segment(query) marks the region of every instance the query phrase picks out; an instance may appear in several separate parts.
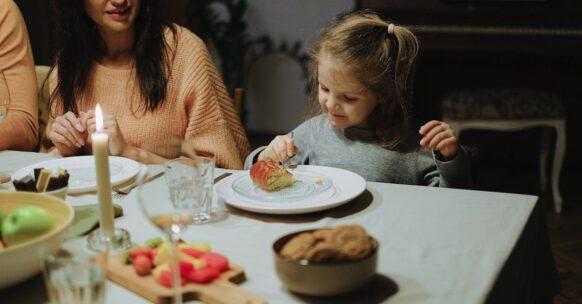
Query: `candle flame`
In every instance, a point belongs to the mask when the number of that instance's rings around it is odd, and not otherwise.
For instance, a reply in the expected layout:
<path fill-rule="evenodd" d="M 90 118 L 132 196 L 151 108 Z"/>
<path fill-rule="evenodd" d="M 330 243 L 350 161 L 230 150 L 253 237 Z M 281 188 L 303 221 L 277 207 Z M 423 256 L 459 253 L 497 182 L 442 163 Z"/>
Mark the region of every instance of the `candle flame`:
<path fill-rule="evenodd" d="M 96 129 L 97 132 L 102 132 L 103 130 L 103 117 L 101 108 L 99 104 L 97 104 L 95 111 Z"/>

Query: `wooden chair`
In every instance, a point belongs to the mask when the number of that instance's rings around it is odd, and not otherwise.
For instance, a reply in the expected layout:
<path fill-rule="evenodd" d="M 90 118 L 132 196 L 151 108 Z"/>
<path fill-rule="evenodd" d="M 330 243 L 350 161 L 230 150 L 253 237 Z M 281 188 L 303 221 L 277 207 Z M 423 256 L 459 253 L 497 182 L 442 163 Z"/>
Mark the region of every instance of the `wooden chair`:
<path fill-rule="evenodd" d="M 50 117 L 49 106 L 50 95 L 48 85 L 45 81 L 49 74 L 50 67 L 46 66 L 35 66 L 36 77 L 37 81 L 38 94 L 39 122 L 39 147 L 37 147 L 41 149 L 47 145 L 53 145 L 49 142 L 42 142 L 47 140 L 44 136 L 45 131 Z"/>
<path fill-rule="evenodd" d="M 462 132 L 469 129 L 475 129 L 501 131 L 515 131 L 537 127 L 543 127 L 540 156 L 540 185 L 542 194 L 547 188 L 547 181 L 551 179 L 551 187 L 556 214 L 562 211 L 562 199 L 559 189 L 559 179 L 566 148 L 566 118 L 564 106 L 559 98 L 549 93 L 510 88 L 494 89 L 488 88 L 454 92 L 447 95 L 443 100 L 442 109 L 443 118 L 453 127 L 459 137 Z M 550 140 L 552 134 L 547 134 L 546 129 L 553 129 L 556 133 L 551 173 L 547 172 L 547 166 L 549 151 L 552 146 Z"/>
<path fill-rule="evenodd" d="M 242 88 L 235 88 L 234 92 L 233 101 L 234 108 L 240 119 L 242 120 L 242 113 L 244 94 L 244 89 Z"/>

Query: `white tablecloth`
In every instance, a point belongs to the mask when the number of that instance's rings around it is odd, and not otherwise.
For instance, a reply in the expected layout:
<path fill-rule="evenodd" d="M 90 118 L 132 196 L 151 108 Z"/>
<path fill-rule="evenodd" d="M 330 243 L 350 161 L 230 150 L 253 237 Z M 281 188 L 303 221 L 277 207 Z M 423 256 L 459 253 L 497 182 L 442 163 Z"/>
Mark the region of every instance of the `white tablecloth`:
<path fill-rule="evenodd" d="M 484 302 L 521 233 L 537 201 L 535 196 L 378 183 L 369 182 L 365 193 L 353 201 L 339 208 L 314 214 L 294 216 L 270 216 L 249 213 L 233 209 L 226 220 L 208 225 L 191 226 L 183 238 L 188 241 L 210 242 L 214 248 L 245 268 L 248 280 L 241 285 L 245 289 L 259 294 L 271 303 L 293 303 L 297 302 L 324 303 L 352 302 L 365 303 L 480 303 Z M 293 294 L 284 289 L 277 277 L 274 268 L 271 246 L 275 239 L 288 232 L 317 227 L 332 226 L 350 223 L 359 223 L 381 242 L 378 258 L 378 275 L 369 288 L 343 299 L 314 299 Z M 134 191 L 126 197 L 115 201 L 124 208 L 125 216 L 116 220 L 116 225 L 129 230 L 135 242 L 142 243 L 147 239 L 161 234 L 147 220 L 138 207 Z M 52 157 L 46 154 L 0 151 L 0 171 L 9 172 Z M 8 303 L 30 303 L 31 294 L 44 292 L 39 277 L 0 293 L 9 299 Z M 143 299 L 115 284 L 109 282 L 106 303 L 146 303 Z M 83 204 L 96 201 L 96 196 L 68 197 L 70 204 Z M 162 178 L 149 183 L 147 187 L 164 187 Z M 72 245 L 85 246 L 85 238 L 70 241 Z"/>

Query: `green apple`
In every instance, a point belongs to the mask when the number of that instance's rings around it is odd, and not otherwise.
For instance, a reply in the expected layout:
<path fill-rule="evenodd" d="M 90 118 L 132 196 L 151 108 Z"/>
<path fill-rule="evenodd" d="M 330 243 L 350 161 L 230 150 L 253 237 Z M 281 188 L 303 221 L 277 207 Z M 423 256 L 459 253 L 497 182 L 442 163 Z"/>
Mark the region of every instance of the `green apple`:
<path fill-rule="evenodd" d="M 54 223 L 52 215 L 43 208 L 36 206 L 28 205 L 26 206 L 19 207 L 9 212 L 2 222 L 2 238 L 6 246 L 10 247 L 30 240 L 38 237 L 46 233 L 52 229 Z"/>

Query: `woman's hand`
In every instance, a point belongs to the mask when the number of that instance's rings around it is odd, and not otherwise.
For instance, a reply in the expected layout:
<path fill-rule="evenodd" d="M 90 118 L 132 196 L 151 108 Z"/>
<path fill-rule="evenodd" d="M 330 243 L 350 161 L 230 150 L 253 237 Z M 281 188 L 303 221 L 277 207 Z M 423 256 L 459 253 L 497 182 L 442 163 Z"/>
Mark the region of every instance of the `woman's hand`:
<path fill-rule="evenodd" d="M 292 138 L 286 135 L 276 136 L 274 140 L 269 144 L 265 150 L 260 153 L 258 159 L 261 160 L 269 160 L 277 162 L 282 162 L 292 157 L 297 153 L 297 149 Z"/>
<path fill-rule="evenodd" d="M 53 143 L 58 150 L 60 155 L 65 156 L 69 156 L 77 154 L 80 148 L 85 145 L 87 136 L 86 119 L 86 113 L 81 112 L 78 118 L 73 112 L 68 112 L 63 115 L 56 117 L 51 126 L 47 136 Z"/>
<path fill-rule="evenodd" d="M 432 120 L 420 128 L 419 132 L 423 137 L 420 143 L 426 150 L 431 149 L 437 151 L 447 160 L 454 159 L 459 148 L 458 140 L 451 126 L 447 123 L 435 120 Z"/>
<path fill-rule="evenodd" d="M 114 115 L 109 113 L 103 112 L 103 132 L 108 133 L 109 143 L 109 149 L 110 155 L 117 156 L 122 155 L 128 146 L 128 145 L 125 141 L 121 131 Z M 96 131 L 95 112 L 92 110 L 88 112 L 87 129 L 90 135 Z"/>

